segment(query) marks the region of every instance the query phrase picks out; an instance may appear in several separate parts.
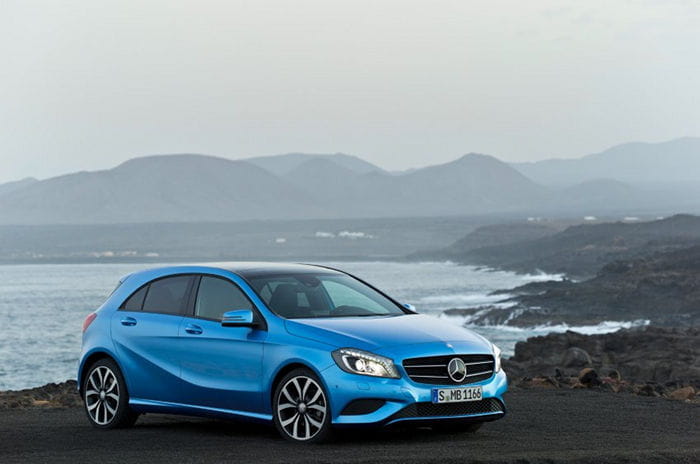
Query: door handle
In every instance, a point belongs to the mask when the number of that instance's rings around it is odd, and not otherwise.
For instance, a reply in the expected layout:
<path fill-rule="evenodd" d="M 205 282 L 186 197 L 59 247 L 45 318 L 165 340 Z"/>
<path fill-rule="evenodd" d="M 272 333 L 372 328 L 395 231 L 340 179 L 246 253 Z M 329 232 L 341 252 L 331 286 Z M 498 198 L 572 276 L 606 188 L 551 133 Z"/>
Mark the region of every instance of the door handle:
<path fill-rule="evenodd" d="M 135 326 L 137 323 L 136 319 L 135 319 L 131 317 L 125 317 L 121 319 L 121 324 L 125 326 Z"/>
<path fill-rule="evenodd" d="M 203 330 L 200 326 L 192 324 L 188 324 L 185 328 L 185 331 L 190 334 L 197 335 L 202 334 Z"/>

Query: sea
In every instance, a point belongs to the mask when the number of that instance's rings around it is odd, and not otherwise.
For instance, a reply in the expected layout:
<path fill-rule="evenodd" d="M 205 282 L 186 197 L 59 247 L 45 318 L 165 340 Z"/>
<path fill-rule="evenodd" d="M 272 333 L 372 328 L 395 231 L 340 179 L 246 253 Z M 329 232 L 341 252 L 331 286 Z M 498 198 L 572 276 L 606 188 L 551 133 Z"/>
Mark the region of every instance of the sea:
<path fill-rule="evenodd" d="M 152 263 L 102 263 L 98 264 L 50 264 L 0 265 L 0 391 L 22 389 L 75 378 L 80 350 L 82 322 L 86 316 L 100 306 L 116 285 L 120 277 L 136 270 L 159 266 Z M 405 262 L 322 262 L 318 263 L 343 269 L 371 283 L 402 302 L 414 305 L 419 312 L 447 320 L 452 323 L 465 326 L 485 336 L 500 347 L 506 356 L 512 356 L 516 342 L 538 335 L 569 330 L 590 334 L 610 332 L 636 324 L 628 321 L 604 321 L 597 325 L 580 327 L 570 327 L 566 325 L 548 325 L 526 328 L 506 326 L 474 326 L 465 318 L 443 315 L 446 309 L 476 307 L 498 303 L 509 295 L 492 295 L 495 290 L 508 289 L 531 282 L 562 279 L 561 275 L 539 274 L 519 274 L 445 262 L 403 263 Z"/>

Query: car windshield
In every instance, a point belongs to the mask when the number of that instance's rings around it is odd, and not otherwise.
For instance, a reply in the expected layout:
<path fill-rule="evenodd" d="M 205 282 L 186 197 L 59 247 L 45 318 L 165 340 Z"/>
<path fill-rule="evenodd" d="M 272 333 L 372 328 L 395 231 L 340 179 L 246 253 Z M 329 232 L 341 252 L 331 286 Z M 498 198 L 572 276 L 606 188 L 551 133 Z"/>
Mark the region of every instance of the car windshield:
<path fill-rule="evenodd" d="M 288 319 L 303 318 L 351 317 L 366 316 L 384 316 L 401 315 L 406 313 L 395 303 L 367 285 L 348 275 L 336 274 L 321 274 L 300 273 L 296 274 L 264 275 L 252 276 L 247 279 L 270 309 L 280 316 Z"/>

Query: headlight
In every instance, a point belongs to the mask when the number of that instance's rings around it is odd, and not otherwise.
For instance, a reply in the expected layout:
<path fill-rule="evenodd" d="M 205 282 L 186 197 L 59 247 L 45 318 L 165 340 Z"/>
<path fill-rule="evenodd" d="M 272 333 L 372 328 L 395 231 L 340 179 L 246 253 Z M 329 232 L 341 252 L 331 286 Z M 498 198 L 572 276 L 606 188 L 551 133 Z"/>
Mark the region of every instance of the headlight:
<path fill-rule="evenodd" d="M 495 361 L 494 371 L 496 372 L 496 373 L 501 371 L 501 351 L 496 345 L 492 345 L 493 349 L 493 353 Z"/>
<path fill-rule="evenodd" d="M 391 359 L 361 350 L 347 348 L 343 348 L 332 352 L 333 358 L 340 368 L 345 371 L 350 373 L 369 376 L 391 378 L 400 378 L 398 372 Z"/>

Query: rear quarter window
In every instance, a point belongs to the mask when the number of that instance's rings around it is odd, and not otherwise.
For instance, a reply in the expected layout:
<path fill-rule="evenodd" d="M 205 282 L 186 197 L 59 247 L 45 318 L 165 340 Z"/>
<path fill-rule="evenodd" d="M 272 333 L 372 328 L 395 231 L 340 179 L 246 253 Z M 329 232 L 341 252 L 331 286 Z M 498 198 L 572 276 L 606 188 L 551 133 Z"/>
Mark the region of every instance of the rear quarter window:
<path fill-rule="evenodd" d="M 146 294 L 148 290 L 148 285 L 146 285 L 134 293 L 122 304 L 121 309 L 128 311 L 141 311 Z"/>
<path fill-rule="evenodd" d="M 187 303 L 187 298 L 189 294 L 189 287 L 193 277 L 189 275 L 182 275 L 180 276 L 168 277 L 153 281 L 149 285 L 143 303 L 142 310 L 146 312 L 154 312 L 168 314 L 184 314 Z"/>

